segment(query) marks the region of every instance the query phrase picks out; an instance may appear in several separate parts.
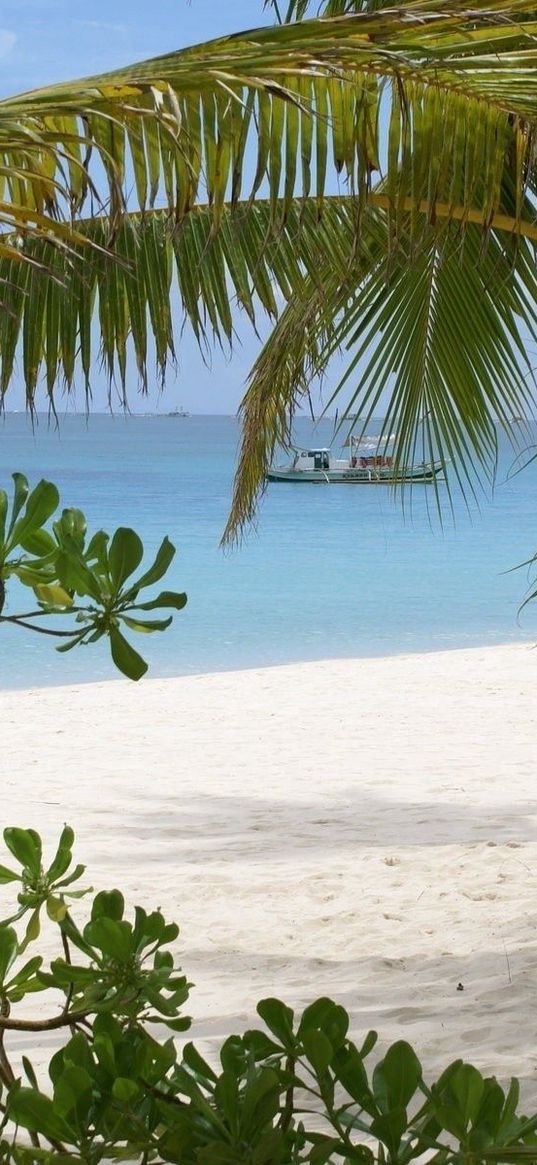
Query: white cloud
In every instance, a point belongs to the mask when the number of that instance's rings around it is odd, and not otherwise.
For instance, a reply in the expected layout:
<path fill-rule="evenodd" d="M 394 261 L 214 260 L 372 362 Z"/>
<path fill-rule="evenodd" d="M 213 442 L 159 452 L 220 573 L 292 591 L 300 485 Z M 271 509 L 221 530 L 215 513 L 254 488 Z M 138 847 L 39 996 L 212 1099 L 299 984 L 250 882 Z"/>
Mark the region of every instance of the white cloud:
<path fill-rule="evenodd" d="M 0 28 L 0 59 L 8 56 L 15 44 L 17 39 L 16 34 L 10 30 Z"/>

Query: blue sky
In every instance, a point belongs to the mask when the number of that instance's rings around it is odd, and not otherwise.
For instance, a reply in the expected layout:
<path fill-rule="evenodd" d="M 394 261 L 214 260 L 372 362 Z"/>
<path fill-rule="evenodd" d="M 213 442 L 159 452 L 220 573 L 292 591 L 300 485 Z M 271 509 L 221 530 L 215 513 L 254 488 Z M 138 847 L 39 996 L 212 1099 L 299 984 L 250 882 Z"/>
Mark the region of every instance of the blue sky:
<path fill-rule="evenodd" d="M 270 22 L 270 14 L 264 9 L 262 0 L 159 0 L 150 5 L 146 0 L 92 0 L 91 4 L 75 0 L 3 0 L 0 18 L 0 88 L 4 95 L 52 82 L 99 72 L 215 37 Z"/>
<path fill-rule="evenodd" d="M 95 0 L 89 5 L 78 0 L 3 0 L 0 18 L 0 93 L 7 95 L 49 83 L 102 71 L 225 34 L 268 23 L 272 18 L 259 0 L 162 0 L 149 6 L 146 0 Z M 137 398 L 134 375 L 130 406 L 137 411 L 172 408 L 181 403 L 195 412 L 234 413 L 242 394 L 246 375 L 259 349 L 259 341 L 244 328 L 240 344 L 231 361 L 215 351 L 211 368 L 207 368 L 199 356 L 194 342 L 189 336 L 183 339 L 180 352 L 180 373 L 177 381 L 171 372 L 163 397 L 159 402 L 156 388 L 148 401 Z M 106 394 L 102 376 L 96 368 L 94 380 L 94 404 L 96 408 L 105 408 Z M 21 383 L 16 381 L 10 399 L 10 408 L 22 408 L 24 397 Z"/>

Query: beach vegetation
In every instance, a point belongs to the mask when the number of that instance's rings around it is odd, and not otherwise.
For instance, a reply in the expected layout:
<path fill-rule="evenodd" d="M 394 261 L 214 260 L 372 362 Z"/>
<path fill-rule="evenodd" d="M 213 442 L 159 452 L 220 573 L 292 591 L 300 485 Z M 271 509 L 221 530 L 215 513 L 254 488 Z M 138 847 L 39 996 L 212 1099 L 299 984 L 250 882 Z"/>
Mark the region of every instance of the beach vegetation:
<path fill-rule="evenodd" d="M 97 892 L 83 883 L 85 867 L 73 864 L 74 832 L 66 825 L 51 863 L 45 864 L 41 838 L 33 829 L 4 829 L 9 864 L 0 866 L 0 885 L 15 898 L 0 926 L 0 1160 L 8 1165 L 98 1165 L 102 1161 L 169 1162 L 179 1165 L 402 1165 L 431 1162 L 437 1165 L 492 1165 L 534 1161 L 537 1154 L 537 1116 L 521 1114 L 517 1080 L 505 1090 L 497 1080 L 457 1057 L 434 1081 L 427 1079 L 416 1051 L 402 1038 L 378 1054 L 377 1033 L 369 1031 L 359 1044 L 350 1037 L 347 1011 L 331 998 L 318 998 L 297 1015 L 283 1001 L 270 997 L 258 1002 L 258 1027 L 227 1037 L 209 1062 L 191 1040 L 184 1040 L 191 1021 L 185 1014 L 190 985 L 174 959 L 179 927 L 137 905 L 130 915 L 119 889 Z M 31 1040 L 55 1031 L 56 1045 L 45 1074 L 32 1061 Z M 50 958 L 51 935 L 40 952 L 41 919 L 54 933 L 57 949 Z M 26 1051 L 16 1063 L 10 1043 Z M 28 1008 L 34 998 L 40 1001 L 34 1018 Z"/>
<path fill-rule="evenodd" d="M 470 7 L 444 0 L 409 0 L 393 9 L 381 0 L 272 0 L 274 24 L 190 47 L 82 80 L 53 85 L 0 101 L 0 145 L 3 192 L 0 204 L 0 398 L 6 401 L 19 351 L 28 404 L 33 409 L 41 379 L 53 410 L 57 385 L 83 381 L 89 408 L 96 344 L 110 387 L 124 403 L 133 366 L 144 392 L 174 362 L 185 319 L 205 352 L 212 343 L 233 346 L 237 311 L 255 328 L 260 315 L 268 316 L 274 326 L 253 367 L 241 408 L 243 435 L 234 499 L 225 537 L 230 541 L 252 517 L 276 444 L 289 441 L 293 416 L 338 351 L 346 357 L 346 371 L 325 402 L 359 434 L 379 414 L 386 416 L 378 447 L 396 431 L 396 467 L 415 460 L 442 460 L 447 477 L 468 499 L 495 474 L 499 425 L 516 447 L 525 430 L 511 420 L 533 415 L 533 370 L 529 347 L 537 338 L 536 214 L 537 24 L 530 0 L 478 0 Z"/>
<path fill-rule="evenodd" d="M 167 630 L 174 616 L 166 612 L 181 610 L 186 604 L 186 594 L 168 590 L 146 598 L 141 594 L 161 581 L 175 556 L 175 548 L 166 536 L 161 543 L 153 562 L 136 576 L 144 556 L 143 542 L 134 529 L 121 526 L 111 535 L 101 529 L 89 536 L 86 517 L 79 508 L 64 508 L 59 515 L 60 495 L 55 483 L 42 480 L 31 490 L 24 474 L 14 472 L 11 504 L 7 491 L 0 489 L 0 623 L 61 640 L 56 649 L 61 653 L 107 639 L 115 666 L 131 680 L 138 680 L 146 673 L 148 665 L 126 637 L 125 631 L 146 634 Z M 36 602 L 32 610 L 15 613 L 6 610 L 7 586 L 12 579 L 31 591 Z"/>

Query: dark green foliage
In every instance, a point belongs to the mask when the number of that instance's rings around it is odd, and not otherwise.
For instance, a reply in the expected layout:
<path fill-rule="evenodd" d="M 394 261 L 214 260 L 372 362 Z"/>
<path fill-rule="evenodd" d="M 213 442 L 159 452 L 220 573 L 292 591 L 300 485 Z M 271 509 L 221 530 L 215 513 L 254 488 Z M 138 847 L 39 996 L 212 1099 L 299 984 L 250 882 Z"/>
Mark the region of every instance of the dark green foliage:
<path fill-rule="evenodd" d="M 126 917 L 123 895 L 117 890 L 96 894 L 83 925 L 73 919 L 68 901 L 91 892 L 71 889 L 85 871 L 81 865 L 71 871 L 73 832 L 65 826 L 55 856 L 48 868 L 43 867 L 41 839 L 33 830 L 5 829 L 4 839 L 16 866 L 0 868 L 0 883 L 17 889 L 17 906 L 0 926 L 0 1162 L 9 1165 L 78 1161 L 94 1165 L 106 1160 L 171 1162 L 180 1165 L 388 1165 L 409 1165 L 414 1161 L 446 1165 L 533 1161 L 537 1156 L 537 1118 L 518 1115 L 518 1082 L 505 1093 L 494 1078 L 486 1078 L 473 1066 L 456 1059 L 432 1085 L 424 1081 L 420 1061 L 408 1043 L 398 1040 L 370 1070 L 367 1061 L 376 1045 L 376 1033 L 369 1032 L 360 1048 L 348 1037 L 349 1017 L 343 1008 L 328 998 L 317 999 L 298 1018 L 284 1003 L 271 997 L 260 1002 L 257 1009 L 264 1026 L 224 1040 L 216 1063 L 210 1065 L 191 1042 L 179 1051 L 172 1036 L 190 1026 L 181 1010 L 188 997 L 188 985 L 168 948 L 178 936 L 178 927 L 167 924 L 161 914 L 136 907 L 132 918 Z M 25 1079 L 16 1078 L 6 1047 L 11 1032 L 56 1030 L 65 1035 L 48 1066 L 49 1081 L 40 1081 L 28 1057 L 21 1058 Z M 26 948 L 38 938 L 42 908 L 57 931 L 61 953 L 46 968 L 42 956 L 25 957 Z M 36 1021 L 13 1016 L 13 1009 L 27 994 L 52 988 Z M 168 1038 L 159 1043 L 150 1026 L 163 1024 Z M 123 559 L 118 556 L 115 568 L 121 577 Z"/>
<path fill-rule="evenodd" d="M 6 622 L 65 640 L 56 650 L 66 652 L 76 646 L 94 643 L 104 636 L 108 637 L 113 660 L 117 668 L 130 679 L 137 680 L 147 671 L 147 664 L 125 638 L 124 629 L 147 634 L 165 630 L 172 621 L 173 615 L 162 618 L 146 618 L 147 611 L 180 610 L 186 605 L 186 594 L 164 591 L 144 602 L 139 597 L 141 591 L 159 582 L 168 570 L 175 554 L 175 548 L 166 536 L 162 542 L 152 565 L 136 579 L 131 578 L 141 565 L 144 553 L 143 542 L 134 530 L 120 526 L 111 537 L 101 529 L 88 539 L 85 515 L 79 509 L 64 509 L 49 529 L 47 524 L 59 507 L 59 492 L 54 484 L 43 480 L 30 492 L 27 480 L 21 473 L 15 473 L 11 511 L 7 493 L 0 489 L 0 622 Z M 13 577 L 33 591 L 39 608 L 20 615 L 3 615 L 6 581 Z M 40 618 L 60 616 L 64 621 L 62 630 L 40 624 Z M 66 618 L 71 627 L 65 630 Z"/>

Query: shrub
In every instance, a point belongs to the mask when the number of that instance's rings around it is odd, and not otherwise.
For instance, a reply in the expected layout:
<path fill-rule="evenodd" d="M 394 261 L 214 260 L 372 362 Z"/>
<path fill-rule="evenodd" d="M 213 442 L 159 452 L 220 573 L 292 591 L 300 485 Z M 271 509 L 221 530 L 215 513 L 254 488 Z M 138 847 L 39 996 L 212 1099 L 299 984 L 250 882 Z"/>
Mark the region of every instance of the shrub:
<path fill-rule="evenodd" d="M 264 1026 L 225 1039 L 212 1066 L 189 1041 L 179 1051 L 173 1037 L 190 1026 L 183 1012 L 190 989 L 169 948 L 178 936 L 178 927 L 137 906 L 128 918 L 121 891 L 98 892 L 78 887 L 85 867 L 72 864 L 73 831 L 65 826 L 53 862 L 43 866 L 41 838 L 34 830 L 7 828 L 3 835 L 16 867 L 0 866 L 0 882 L 17 893 L 13 911 L 0 925 L 0 998 L 1 1160 L 12 1165 L 78 1161 L 93 1165 L 105 1160 L 173 1162 L 179 1165 L 285 1165 L 339 1163 L 407 1165 L 419 1159 L 437 1164 L 532 1161 L 537 1157 L 536 1118 L 518 1114 L 519 1087 L 514 1079 L 506 1094 L 497 1082 L 458 1058 L 432 1083 L 426 1083 L 415 1051 L 404 1041 L 395 1042 L 371 1070 L 366 1063 L 376 1044 L 376 1033 L 369 1032 L 360 1047 L 349 1038 L 348 1012 L 328 998 L 317 999 L 298 1016 L 278 999 L 263 999 L 256 1008 Z M 61 1045 L 50 1060 L 46 1088 L 28 1057 L 22 1056 L 22 1078 L 17 1077 L 9 1053 L 9 1033 L 35 1033 L 57 1030 Z M 30 1019 L 17 1008 L 27 996 L 51 990 L 60 1003 L 46 1018 Z M 58 955 L 46 964 L 42 955 L 30 953 L 39 938 L 42 917 L 57 930 Z M 86 921 L 75 920 L 72 910 L 79 899 L 86 899 Z M 165 1030 L 163 1040 L 155 1036 L 156 1024 Z"/>

